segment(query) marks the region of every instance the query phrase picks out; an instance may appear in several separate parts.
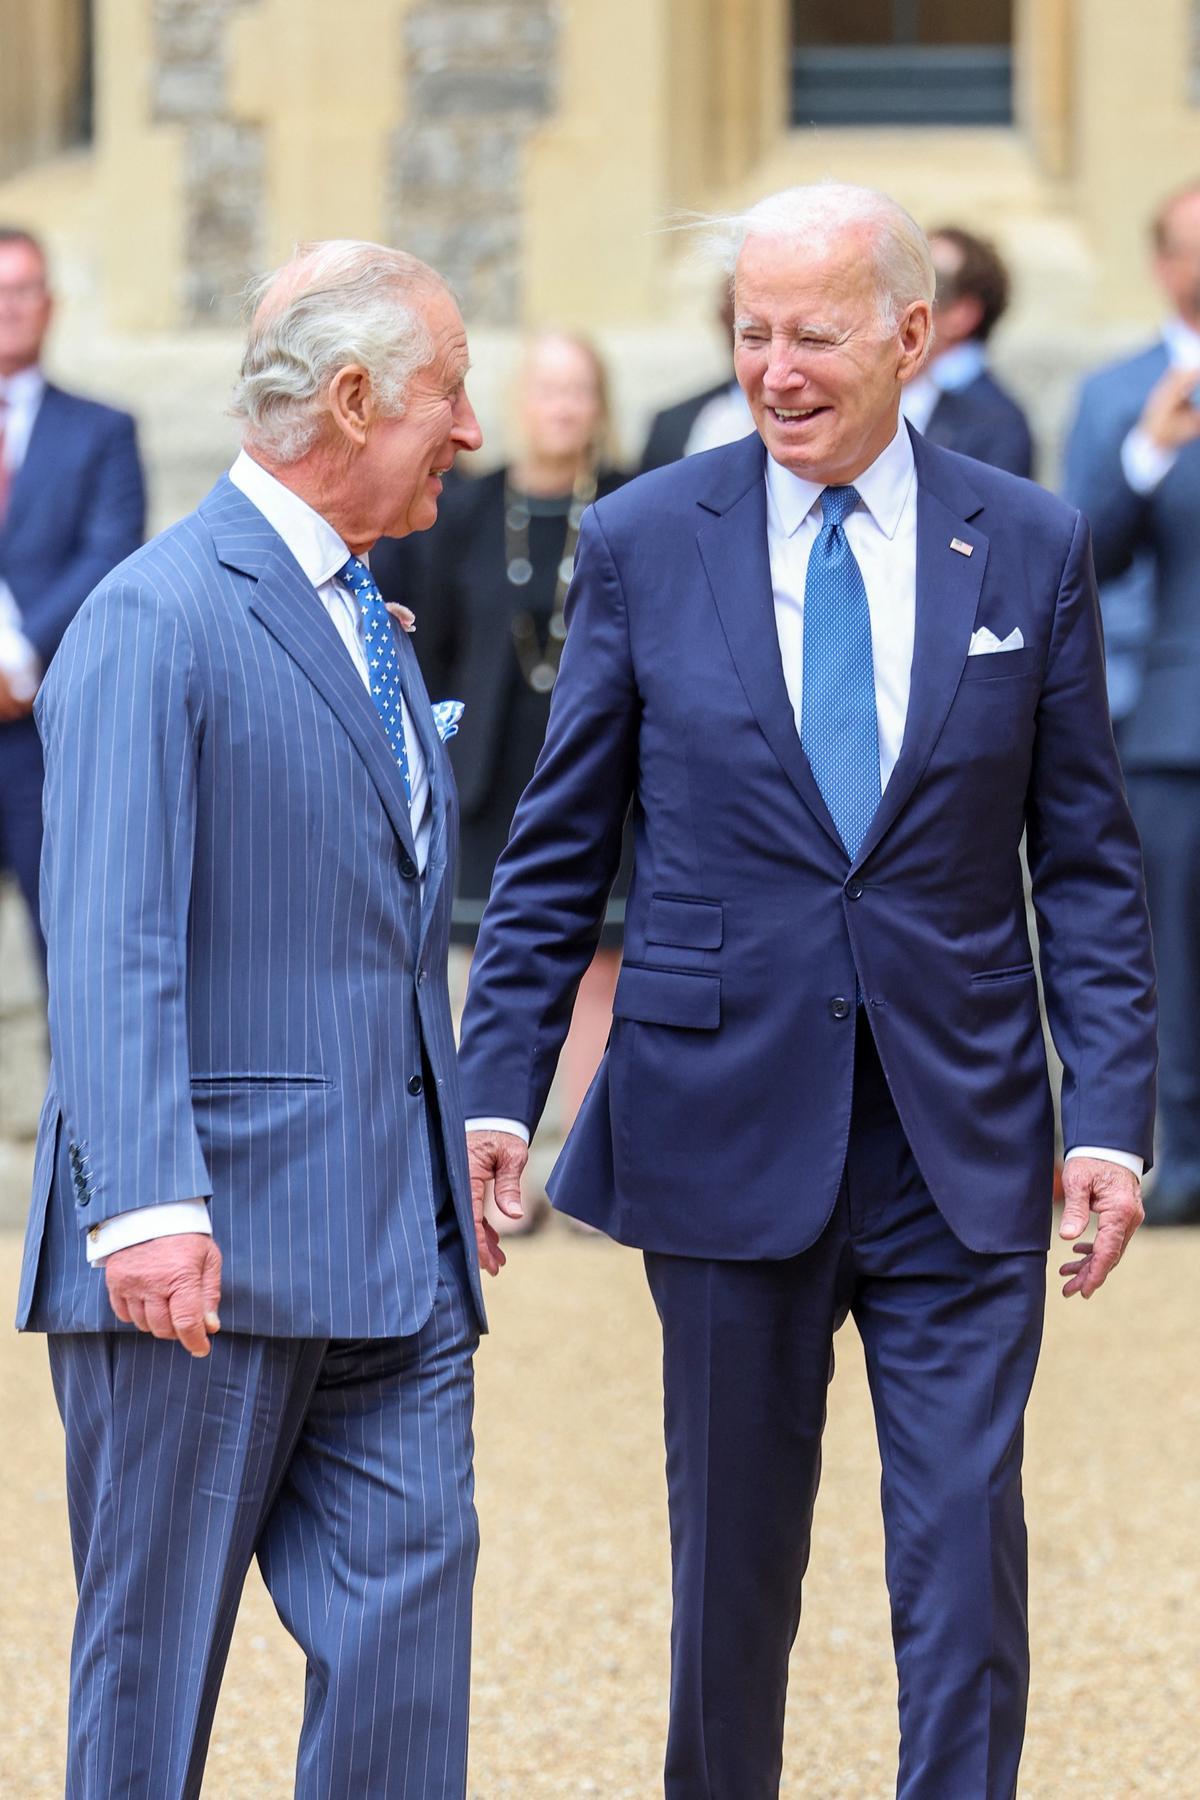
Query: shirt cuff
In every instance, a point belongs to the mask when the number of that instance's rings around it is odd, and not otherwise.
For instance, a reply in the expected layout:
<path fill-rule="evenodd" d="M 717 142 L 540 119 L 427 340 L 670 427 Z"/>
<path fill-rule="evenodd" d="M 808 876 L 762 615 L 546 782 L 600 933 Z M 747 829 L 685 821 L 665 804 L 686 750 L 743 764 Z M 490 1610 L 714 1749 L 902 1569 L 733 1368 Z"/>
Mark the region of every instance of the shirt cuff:
<path fill-rule="evenodd" d="M 207 1203 L 198 1199 L 130 1209 L 89 1228 L 86 1241 L 87 1262 L 93 1264 L 118 1251 L 156 1238 L 189 1233 L 213 1234 Z"/>
<path fill-rule="evenodd" d="M 41 661 L 35 648 L 19 629 L 0 615 L 0 670 L 6 678 L 15 698 L 23 700 L 32 700 L 40 684 L 42 669 Z"/>
<path fill-rule="evenodd" d="M 1144 1159 L 1140 1156 L 1119 1150 L 1089 1146 L 1075 1146 L 1066 1153 L 1065 1162 L 1080 1157 L 1088 1157 L 1110 1162 L 1130 1171 L 1140 1183 L 1144 1170 Z"/>
<path fill-rule="evenodd" d="M 1123 474 L 1129 487 L 1139 496 L 1147 496 L 1156 489 L 1175 464 L 1179 452 L 1163 448 L 1156 444 L 1141 426 L 1134 426 L 1122 442 L 1120 455 Z"/>
<path fill-rule="evenodd" d="M 519 1138 L 527 1145 L 531 1142 L 528 1128 L 521 1122 L 511 1119 L 499 1117 L 468 1118 L 465 1128 L 467 1132 L 484 1131 L 490 1130 L 508 1133 Z"/>

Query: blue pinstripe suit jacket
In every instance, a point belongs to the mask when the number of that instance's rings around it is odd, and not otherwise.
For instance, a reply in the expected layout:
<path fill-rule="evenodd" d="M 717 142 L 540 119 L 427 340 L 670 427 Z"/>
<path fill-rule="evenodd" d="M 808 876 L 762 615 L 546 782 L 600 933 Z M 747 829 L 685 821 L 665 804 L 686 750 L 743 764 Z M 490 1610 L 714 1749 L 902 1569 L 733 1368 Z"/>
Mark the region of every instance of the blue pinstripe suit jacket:
<path fill-rule="evenodd" d="M 406 696 L 430 770 L 434 822 L 424 883 L 418 880 L 405 787 L 367 692 L 323 607 L 277 532 L 224 477 L 196 511 L 122 564 L 91 595 L 67 633 L 38 698 L 46 761 L 43 914 L 50 954 L 51 1077 L 39 1132 L 17 1324 L 56 1332 L 113 1328 L 102 1275 L 85 1264 L 86 1229 L 120 1210 L 206 1195 L 225 1260 L 222 1321 L 227 1329 L 276 1336 L 380 1337 L 412 1333 L 430 1314 L 439 1270 L 430 1119 L 440 1116 L 446 1165 L 482 1321 L 446 966 L 457 813 L 452 779 L 410 643 L 397 631 Z M 416 1087 L 433 1072 L 438 1105 Z"/>

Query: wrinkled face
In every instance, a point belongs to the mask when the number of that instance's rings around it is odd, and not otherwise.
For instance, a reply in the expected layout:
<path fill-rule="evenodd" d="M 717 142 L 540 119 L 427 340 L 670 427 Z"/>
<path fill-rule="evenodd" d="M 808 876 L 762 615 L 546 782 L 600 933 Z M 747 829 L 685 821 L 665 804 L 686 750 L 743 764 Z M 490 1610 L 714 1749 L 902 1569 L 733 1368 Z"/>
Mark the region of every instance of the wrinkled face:
<path fill-rule="evenodd" d="M 878 457 L 896 432 L 901 388 L 921 366 L 929 333 L 930 309 L 924 301 L 911 304 L 890 337 L 881 333 L 874 264 L 867 235 L 859 228 L 849 229 L 824 252 L 807 252 L 799 241 L 749 237 L 738 260 L 734 288 L 736 372 L 768 452 L 780 464 L 805 479 L 828 484 L 849 484 Z"/>
<path fill-rule="evenodd" d="M 1154 265 L 1156 276 L 1176 312 L 1193 327 L 1200 328 L 1200 193 L 1184 195 L 1170 209 L 1165 224 L 1165 245 L 1156 253 Z"/>
<path fill-rule="evenodd" d="M 582 456 L 595 446 L 603 424 L 603 402 L 593 361 L 581 346 L 564 337 L 548 336 L 538 340 L 529 350 L 522 370 L 518 394 L 518 410 L 524 443 L 532 455 L 559 460 Z"/>
<path fill-rule="evenodd" d="M 412 378 L 400 418 L 375 418 L 354 466 L 362 513 L 369 515 L 374 535 L 402 536 L 431 527 L 436 520 L 443 475 L 453 466 L 458 451 L 477 451 L 483 436 L 464 387 L 469 361 L 465 327 L 454 299 L 442 289 L 433 289 L 420 305 L 434 345 L 433 359 Z"/>
<path fill-rule="evenodd" d="M 17 241 L 0 244 L 0 374 L 9 375 L 36 363 L 49 326 L 52 304 L 46 282 L 46 272 L 41 256 L 32 245 Z"/>

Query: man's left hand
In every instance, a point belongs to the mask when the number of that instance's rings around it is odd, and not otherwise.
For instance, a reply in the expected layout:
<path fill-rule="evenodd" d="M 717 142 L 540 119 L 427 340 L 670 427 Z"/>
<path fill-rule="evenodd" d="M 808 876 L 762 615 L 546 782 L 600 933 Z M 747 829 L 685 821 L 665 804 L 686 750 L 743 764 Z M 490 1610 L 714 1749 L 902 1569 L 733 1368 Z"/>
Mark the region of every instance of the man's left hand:
<path fill-rule="evenodd" d="M 33 710 L 33 702 L 31 698 L 24 698 L 15 693 L 7 676 L 0 669 L 0 722 L 12 722 L 30 716 Z"/>
<path fill-rule="evenodd" d="M 1067 1278 L 1062 1292 L 1066 1298 L 1080 1292 L 1086 1300 L 1100 1287 L 1121 1258 L 1132 1235 L 1144 1219 L 1140 1183 L 1130 1170 L 1102 1159 L 1080 1157 L 1068 1159 L 1063 1170 L 1064 1207 L 1059 1236 L 1072 1243 L 1075 1260 L 1060 1266 L 1059 1274 Z M 1097 1214 L 1095 1237 L 1089 1242 L 1075 1242 L 1087 1228 L 1091 1212 Z"/>

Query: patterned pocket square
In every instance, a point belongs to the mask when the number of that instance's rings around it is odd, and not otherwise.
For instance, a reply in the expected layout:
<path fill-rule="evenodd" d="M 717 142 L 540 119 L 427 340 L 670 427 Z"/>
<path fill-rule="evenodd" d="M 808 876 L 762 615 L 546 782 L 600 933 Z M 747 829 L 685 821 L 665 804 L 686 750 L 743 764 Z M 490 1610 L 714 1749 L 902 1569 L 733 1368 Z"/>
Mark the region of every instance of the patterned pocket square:
<path fill-rule="evenodd" d="M 1019 628 L 1015 628 L 1001 641 L 990 629 L 983 627 L 975 631 L 972 635 L 968 652 L 969 656 L 1000 653 L 1018 650 L 1024 647 L 1024 638 Z"/>
<path fill-rule="evenodd" d="M 442 743 L 446 743 L 456 735 L 465 709 L 465 703 L 459 700 L 447 699 L 433 703 L 431 708 L 436 730 Z"/>

